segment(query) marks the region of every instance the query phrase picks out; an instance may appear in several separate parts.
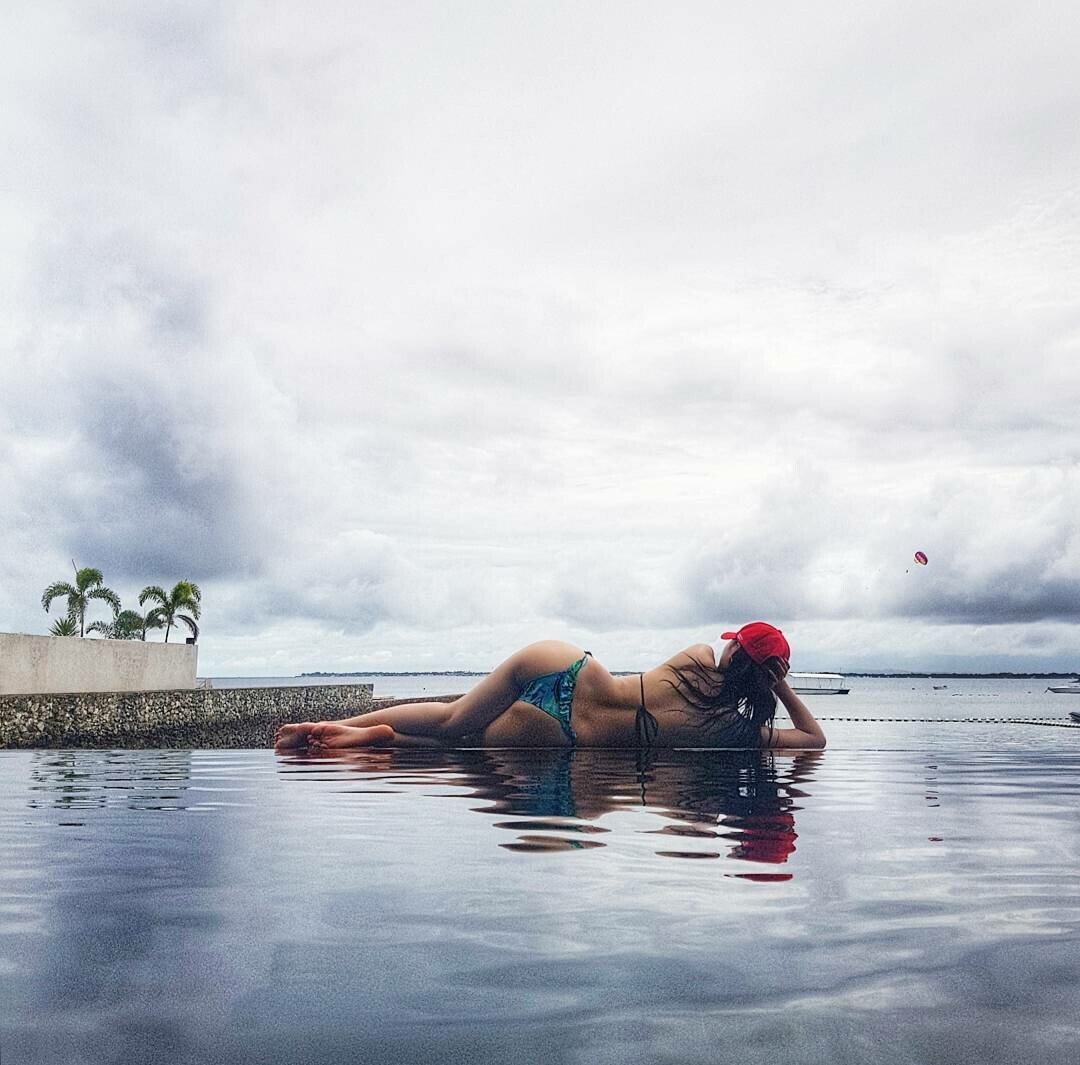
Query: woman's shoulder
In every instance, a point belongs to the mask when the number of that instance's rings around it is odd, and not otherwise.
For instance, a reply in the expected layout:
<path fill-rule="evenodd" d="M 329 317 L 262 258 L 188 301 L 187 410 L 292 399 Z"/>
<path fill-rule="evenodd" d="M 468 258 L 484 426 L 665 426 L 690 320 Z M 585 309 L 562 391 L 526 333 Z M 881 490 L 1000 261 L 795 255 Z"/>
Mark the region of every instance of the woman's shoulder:
<path fill-rule="evenodd" d="M 686 701 L 677 691 L 687 681 L 695 688 L 704 685 L 711 688 L 720 675 L 716 670 L 712 647 L 708 644 L 703 643 L 691 645 L 673 655 L 667 660 L 645 674 L 649 707 L 660 705 L 668 709 L 681 709 Z"/>
<path fill-rule="evenodd" d="M 713 644 L 705 643 L 700 643 L 691 645 L 671 657 L 665 665 L 685 666 L 692 662 L 707 668 L 716 668 L 718 652 Z"/>

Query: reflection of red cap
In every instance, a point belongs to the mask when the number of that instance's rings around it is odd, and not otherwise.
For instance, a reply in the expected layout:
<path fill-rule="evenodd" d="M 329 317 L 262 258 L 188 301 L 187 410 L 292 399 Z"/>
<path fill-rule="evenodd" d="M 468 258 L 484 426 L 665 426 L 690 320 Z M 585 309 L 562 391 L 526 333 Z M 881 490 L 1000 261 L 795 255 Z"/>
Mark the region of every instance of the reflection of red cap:
<path fill-rule="evenodd" d="M 721 639 L 735 639 L 755 663 L 760 663 L 771 657 L 778 657 L 786 660 L 790 659 L 790 646 L 780 630 L 764 622 L 753 622 L 745 625 L 736 632 L 726 632 L 722 634 Z"/>
<path fill-rule="evenodd" d="M 732 819 L 732 823 L 738 822 L 740 829 L 734 836 L 739 842 L 729 851 L 731 857 L 747 861 L 771 864 L 783 864 L 796 849 L 797 834 L 794 829 L 794 817 L 790 812 L 778 811 L 772 814 L 750 814 L 741 819 Z"/>

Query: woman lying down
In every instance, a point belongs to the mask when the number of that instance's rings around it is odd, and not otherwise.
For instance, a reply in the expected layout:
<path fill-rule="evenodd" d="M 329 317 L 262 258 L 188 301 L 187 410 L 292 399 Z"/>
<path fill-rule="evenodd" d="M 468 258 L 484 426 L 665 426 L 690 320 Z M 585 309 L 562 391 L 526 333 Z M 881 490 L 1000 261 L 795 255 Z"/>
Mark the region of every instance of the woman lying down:
<path fill-rule="evenodd" d="M 320 750 L 371 746 L 488 747 L 702 747 L 823 748 L 827 742 L 821 727 L 784 679 L 789 669 L 790 646 L 780 630 L 761 621 L 724 634 L 715 642 L 692 645 L 646 673 L 614 677 L 589 652 L 560 641 L 540 641 L 514 653 L 466 694 L 452 702 L 404 703 L 343 720 L 286 724 L 277 731 L 274 745 L 279 751 L 301 748 Z M 793 728 L 776 728 L 773 724 L 778 699 L 788 712 Z"/>

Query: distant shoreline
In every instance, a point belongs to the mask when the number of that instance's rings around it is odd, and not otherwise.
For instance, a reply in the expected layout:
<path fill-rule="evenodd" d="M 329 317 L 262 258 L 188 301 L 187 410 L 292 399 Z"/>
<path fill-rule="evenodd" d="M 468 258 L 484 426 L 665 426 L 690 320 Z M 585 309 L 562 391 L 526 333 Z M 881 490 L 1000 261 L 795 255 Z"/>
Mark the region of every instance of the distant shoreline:
<path fill-rule="evenodd" d="M 898 679 L 1071 679 L 1078 677 L 1077 671 L 1028 673 L 1006 672 L 862 672 L 834 670 L 826 672 L 835 672 L 847 677 Z M 426 671 L 359 671 L 345 672 L 304 672 L 295 676 L 302 678 L 313 677 L 354 677 L 358 676 L 391 677 L 441 676 L 458 677 L 487 676 L 487 671 L 434 670 Z M 636 675 L 637 671 L 612 671 L 613 675 Z"/>

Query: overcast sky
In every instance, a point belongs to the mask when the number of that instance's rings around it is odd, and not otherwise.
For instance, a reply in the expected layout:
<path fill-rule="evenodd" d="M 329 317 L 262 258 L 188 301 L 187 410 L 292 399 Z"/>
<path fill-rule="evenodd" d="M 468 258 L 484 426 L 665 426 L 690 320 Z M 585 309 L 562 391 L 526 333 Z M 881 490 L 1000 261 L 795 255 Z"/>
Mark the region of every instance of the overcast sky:
<path fill-rule="evenodd" d="M 793 668 L 1074 669 L 1080 666 L 1080 78 L 1080 10 L 1075 3 L 557 3 L 122 3 L 6 2 L 0 23 L 0 631 L 47 632 L 40 592 L 77 563 L 97 566 L 130 606 L 143 585 L 192 578 L 204 589 L 201 674 L 289 674 L 304 670 L 489 668 L 527 641 L 558 636 L 590 648 L 612 669 L 643 667 L 687 644 L 757 617 L 778 623 L 793 641 Z"/>

